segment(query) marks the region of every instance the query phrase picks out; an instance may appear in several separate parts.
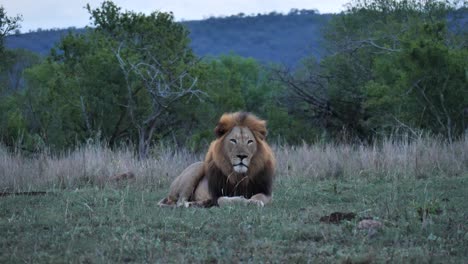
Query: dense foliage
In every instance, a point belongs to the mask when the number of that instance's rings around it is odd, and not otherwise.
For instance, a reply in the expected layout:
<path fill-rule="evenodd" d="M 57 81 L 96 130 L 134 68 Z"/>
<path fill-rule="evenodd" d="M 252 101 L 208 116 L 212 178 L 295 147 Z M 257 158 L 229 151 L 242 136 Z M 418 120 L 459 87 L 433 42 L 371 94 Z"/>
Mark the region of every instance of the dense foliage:
<path fill-rule="evenodd" d="M 462 135 L 468 123 L 468 58 L 466 22 L 466 5 L 451 2 L 425 1 L 359 0 L 351 3 L 344 13 L 332 17 L 325 30 L 327 56 L 319 57 L 310 51 L 303 59 L 301 65 L 292 69 L 276 65 L 266 65 L 255 59 L 228 54 L 200 58 L 193 51 L 190 38 L 203 28 L 194 28 L 192 35 L 184 24 L 175 22 L 172 13 L 154 12 L 148 15 L 122 10 L 110 1 L 102 2 L 99 8 L 87 7 L 93 26 L 84 31 L 68 33 L 43 59 L 33 53 L 22 50 L 3 50 L 0 65 L 0 139 L 3 144 L 32 151 L 38 148 L 64 149 L 89 140 L 101 140 L 112 146 L 124 143 L 134 143 L 141 159 L 146 157 L 152 144 L 168 140 L 173 144 L 187 145 L 195 149 L 203 147 L 213 138 L 212 129 L 221 112 L 243 110 L 253 112 L 269 121 L 270 139 L 284 141 L 291 144 L 321 140 L 349 140 L 370 141 L 389 134 L 431 132 L 452 140 Z M 255 17 L 237 17 L 207 20 L 208 24 L 227 27 L 241 23 L 251 24 Z M 285 19 L 285 16 L 271 14 L 259 16 L 258 26 L 275 19 Z M 233 37 L 242 37 L 243 31 L 232 31 Z M 300 17 L 302 11 L 294 11 L 289 15 Z M 18 20 L 10 19 L 8 23 L 17 26 Z M 259 36 L 258 43 L 266 43 Z M 312 12 L 305 16 L 318 16 Z M 311 25 L 317 22 L 309 19 Z"/>
<path fill-rule="evenodd" d="M 308 59 L 300 70 L 293 72 L 278 70 L 278 78 L 297 96 L 301 98 L 302 105 L 295 104 L 290 107 L 295 112 L 307 111 L 309 118 L 319 125 L 332 137 L 349 137 L 364 140 L 372 140 L 378 135 L 387 135 L 401 132 L 417 134 L 422 130 L 441 135 L 450 140 L 460 136 L 466 128 L 468 97 L 468 61 L 466 8 L 455 10 L 456 3 L 433 1 L 399 1 L 377 0 L 373 1 L 355 0 L 345 12 L 331 21 L 326 37 L 327 46 L 332 52 L 320 62 Z"/>

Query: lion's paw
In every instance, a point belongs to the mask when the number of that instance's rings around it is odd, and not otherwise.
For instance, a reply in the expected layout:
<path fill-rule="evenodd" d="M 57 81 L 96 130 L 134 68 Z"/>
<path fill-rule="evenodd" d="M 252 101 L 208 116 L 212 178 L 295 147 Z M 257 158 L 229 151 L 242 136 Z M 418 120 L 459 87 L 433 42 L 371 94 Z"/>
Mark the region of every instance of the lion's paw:
<path fill-rule="evenodd" d="M 220 207 L 238 204 L 243 205 L 254 205 L 259 207 L 263 207 L 264 205 L 264 203 L 263 202 L 259 200 L 247 199 L 243 197 L 239 196 L 235 196 L 237 197 L 222 197 L 218 198 L 218 204 Z"/>
<path fill-rule="evenodd" d="M 218 198 L 218 204 L 220 207 L 232 205 L 238 204 L 242 204 L 244 205 L 248 203 L 248 200 L 243 197 L 238 196 L 234 197 L 230 197 L 224 196 L 226 197 L 222 197 Z"/>
<path fill-rule="evenodd" d="M 184 202 L 182 202 L 184 203 L 179 206 L 182 207 L 189 208 L 192 207 L 204 207 L 202 202 L 194 201 L 190 202 L 186 201 Z"/>
<path fill-rule="evenodd" d="M 259 207 L 264 207 L 264 205 L 263 201 L 250 199 L 248 200 L 248 204 L 253 205 L 255 205 Z"/>

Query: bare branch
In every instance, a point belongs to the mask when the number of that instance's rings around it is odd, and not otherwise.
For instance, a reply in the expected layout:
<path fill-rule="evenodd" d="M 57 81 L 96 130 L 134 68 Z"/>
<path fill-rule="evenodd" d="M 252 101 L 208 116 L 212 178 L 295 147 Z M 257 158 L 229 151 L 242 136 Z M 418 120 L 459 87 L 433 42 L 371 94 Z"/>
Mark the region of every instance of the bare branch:
<path fill-rule="evenodd" d="M 129 112 L 130 118 L 138 131 L 139 139 L 139 152 L 141 158 L 145 156 L 153 137 L 153 135 L 158 128 L 158 120 L 169 108 L 172 104 L 186 97 L 190 98 L 195 97 L 199 99 L 203 96 L 207 94 L 196 87 L 198 79 L 190 75 L 189 71 L 194 64 L 185 64 L 182 70 L 173 70 L 178 68 L 176 64 L 183 60 L 183 56 L 175 56 L 163 64 L 147 49 L 140 49 L 137 51 L 145 55 L 138 58 L 124 58 L 122 54 L 124 47 L 123 41 L 114 53 L 118 61 L 125 78 L 127 87 L 128 105 L 126 106 Z M 147 114 L 136 116 L 137 99 L 136 95 L 143 89 L 149 95 L 151 109 Z"/>

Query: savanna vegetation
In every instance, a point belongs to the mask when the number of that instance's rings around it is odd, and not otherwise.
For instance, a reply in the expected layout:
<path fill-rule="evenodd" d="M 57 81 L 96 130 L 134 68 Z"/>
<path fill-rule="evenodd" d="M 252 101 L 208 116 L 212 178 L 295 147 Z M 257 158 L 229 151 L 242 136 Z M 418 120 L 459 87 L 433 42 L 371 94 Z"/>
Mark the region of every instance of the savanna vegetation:
<path fill-rule="evenodd" d="M 305 57 L 295 68 L 261 63 L 251 58 L 245 58 L 232 54 L 215 57 L 198 57 L 190 46 L 189 32 L 184 25 L 175 22 L 172 14 L 157 12 L 147 15 L 122 10 L 111 2 L 104 2 L 97 8 L 88 7 L 93 27 L 88 28 L 85 33 L 69 33 L 51 50 L 49 55 L 41 58 L 27 51 L 2 49 L 0 141 L 5 145 L 31 151 L 44 148 L 59 150 L 72 148 L 90 139 L 106 142 L 111 146 L 130 143 L 139 145 L 139 154 L 145 156 L 150 145 L 165 141 L 198 149 L 211 139 L 211 129 L 220 113 L 242 109 L 253 112 L 269 121 L 270 139 L 292 144 L 336 140 L 355 140 L 368 143 L 390 135 L 409 133 L 416 136 L 422 133 L 430 133 L 452 141 L 461 137 L 467 125 L 468 91 L 467 87 L 466 6 L 436 1 L 355 1 L 343 14 L 333 17 L 324 32 L 328 54 L 319 60 L 314 56 Z M 5 35 L 19 26 L 21 17 L 10 17 L 2 10 L 6 19 L 2 20 L 2 29 Z"/>
<path fill-rule="evenodd" d="M 184 24 L 175 22 L 172 13 L 156 12 L 145 14 L 122 10 L 112 2 L 106 1 L 96 8 L 87 6 L 92 26 L 83 31 L 70 31 L 45 57 L 26 50 L 5 48 L 5 37 L 20 29 L 21 15 L 11 16 L 0 8 L 0 226 L 0 262 L 261 262 L 342 262 L 349 263 L 387 262 L 466 262 L 468 241 L 467 213 L 468 173 L 468 88 L 467 7 L 466 2 L 370 0 L 355 0 L 341 14 L 328 17 L 323 30 L 323 55 L 308 53 L 294 66 L 268 63 L 230 53 L 217 56 L 200 56 L 192 49 L 190 32 Z M 248 110 L 268 120 L 269 139 L 279 160 L 272 205 L 262 209 L 238 207 L 175 210 L 156 208 L 157 201 L 165 195 L 171 180 L 191 162 L 201 160 L 208 144 L 213 138 L 213 127 L 222 112 Z M 319 221 L 333 212 L 352 212 L 354 217 L 336 224 Z M 379 228 L 359 228 L 360 220 L 371 218 L 379 223 Z M 113 181 L 112 176 L 129 171 L 133 175 L 122 181 Z M 223 23 L 245 19 L 250 22 L 254 17 L 224 18 Z"/>
<path fill-rule="evenodd" d="M 252 262 L 415 263 L 463 263 L 467 260 L 468 230 L 466 223 L 468 191 L 468 139 L 447 145 L 445 141 L 420 138 L 411 143 L 386 140 L 379 145 L 317 144 L 293 147 L 276 146 L 274 150 L 278 158 L 277 176 L 273 191 L 273 203 L 263 208 L 237 206 L 207 209 L 201 208 L 158 208 L 156 203 L 167 194 L 169 184 L 182 169 L 203 157 L 186 150 L 176 149 L 172 146 L 157 146 L 149 159 L 143 160 L 136 158 L 132 148 L 111 149 L 105 146 L 89 144 L 58 156 L 43 153 L 34 158 L 0 149 L 0 181 L 3 191 L 16 191 L 16 195 L 3 193 L 0 199 L 0 262 L 15 263 L 24 262 L 47 263 L 78 262 L 82 263 L 147 262 Z M 339 223 L 328 223 L 319 220 L 334 212 L 355 213 L 355 218 Z M 113 181 L 111 176 L 122 171 L 134 171 L 135 177 L 129 180 Z M 359 228 L 360 219 L 369 219 L 380 222 L 382 226 L 376 229 Z"/>

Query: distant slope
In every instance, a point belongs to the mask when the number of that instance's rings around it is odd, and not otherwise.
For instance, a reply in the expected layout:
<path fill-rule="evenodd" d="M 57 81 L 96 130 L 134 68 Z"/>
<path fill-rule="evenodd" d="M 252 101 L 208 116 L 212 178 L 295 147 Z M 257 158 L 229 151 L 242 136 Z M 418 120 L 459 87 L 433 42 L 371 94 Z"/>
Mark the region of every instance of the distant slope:
<path fill-rule="evenodd" d="M 17 49 L 19 48 L 29 50 L 38 53 L 42 55 L 47 55 L 52 47 L 58 42 L 60 41 L 61 37 L 69 32 L 83 32 L 86 30 L 84 29 L 69 28 L 71 29 L 57 29 L 43 30 L 17 35 L 13 35 L 7 36 L 6 41 L 6 47 L 10 49 Z"/>
<path fill-rule="evenodd" d="M 317 14 L 312 11 L 301 10 L 285 15 L 275 13 L 253 16 L 234 16 L 223 18 L 211 18 L 206 20 L 181 22 L 191 31 L 192 46 L 196 54 L 200 56 L 217 56 L 221 54 L 234 53 L 242 56 L 255 58 L 263 62 L 275 62 L 292 66 L 305 56 L 312 54 L 319 57 L 323 54 L 322 29 L 332 16 L 327 14 L 323 15 Z M 6 46 L 11 49 L 22 48 L 46 55 L 59 39 L 69 31 L 84 32 L 84 29 L 61 29 L 59 30 L 45 30 L 23 34 L 9 36 L 6 40 Z"/>
<path fill-rule="evenodd" d="M 273 14 L 267 15 L 260 15 L 253 17 L 232 17 L 220 19 L 211 19 L 200 21 L 193 21 L 185 23 L 191 31 L 192 45 L 195 52 L 199 55 L 218 55 L 232 52 L 247 57 L 252 57 L 264 62 L 271 62 L 284 63 L 288 65 L 293 65 L 306 55 L 311 54 L 319 56 L 323 53 L 323 37 L 322 28 L 328 22 L 332 15 L 321 15 L 310 12 L 298 13 L 286 15 Z"/>

